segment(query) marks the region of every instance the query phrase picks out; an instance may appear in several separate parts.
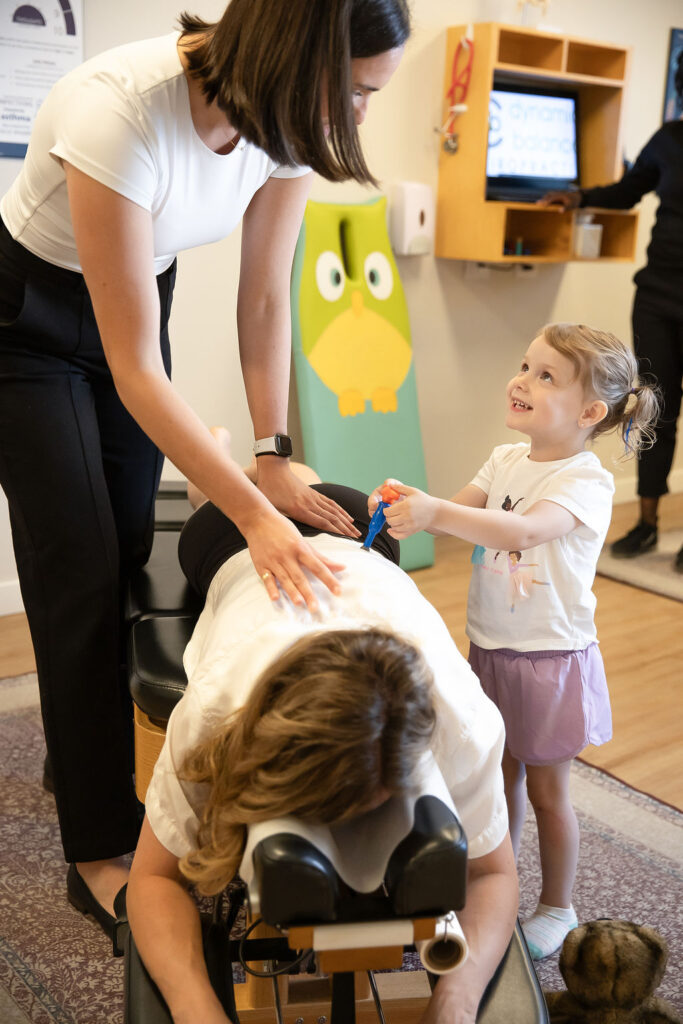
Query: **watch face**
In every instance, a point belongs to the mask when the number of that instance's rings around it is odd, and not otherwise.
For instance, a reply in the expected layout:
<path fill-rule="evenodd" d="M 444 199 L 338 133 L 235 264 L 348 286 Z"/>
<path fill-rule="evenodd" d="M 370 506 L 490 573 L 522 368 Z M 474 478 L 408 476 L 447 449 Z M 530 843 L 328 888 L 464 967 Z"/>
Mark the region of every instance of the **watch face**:
<path fill-rule="evenodd" d="M 275 437 L 276 450 L 278 455 L 289 457 L 292 455 L 292 444 L 291 439 L 288 435 L 277 434 Z"/>

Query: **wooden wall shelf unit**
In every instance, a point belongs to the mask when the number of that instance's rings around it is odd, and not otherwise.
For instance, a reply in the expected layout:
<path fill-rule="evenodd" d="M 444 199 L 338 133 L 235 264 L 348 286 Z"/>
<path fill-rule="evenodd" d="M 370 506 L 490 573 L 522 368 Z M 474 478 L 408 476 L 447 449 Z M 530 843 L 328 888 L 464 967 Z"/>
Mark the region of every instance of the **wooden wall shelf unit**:
<path fill-rule="evenodd" d="M 573 260 L 576 214 L 530 204 L 486 200 L 486 182 L 489 94 L 495 83 L 502 81 L 534 86 L 545 82 L 571 86 L 579 95 L 580 186 L 587 187 L 610 183 L 621 176 L 621 134 L 622 104 L 630 57 L 629 49 L 534 30 L 491 23 L 474 24 L 474 56 L 465 112 L 457 117 L 454 129 L 458 136 L 457 152 L 440 151 L 435 253 L 442 258 L 506 263 L 561 262 Z M 630 261 L 634 260 L 638 213 L 633 211 L 595 210 L 594 221 L 603 227 L 600 261 Z M 448 28 L 444 95 L 450 87 L 454 52 L 467 31 L 465 26 Z M 519 239 L 523 241 L 523 254 L 510 255 Z"/>

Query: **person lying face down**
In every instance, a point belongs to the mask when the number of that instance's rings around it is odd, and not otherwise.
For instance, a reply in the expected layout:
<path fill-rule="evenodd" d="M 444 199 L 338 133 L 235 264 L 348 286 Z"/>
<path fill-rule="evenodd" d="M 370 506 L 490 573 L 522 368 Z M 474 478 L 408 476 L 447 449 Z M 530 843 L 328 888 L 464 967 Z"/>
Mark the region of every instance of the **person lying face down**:
<path fill-rule="evenodd" d="M 233 713 L 225 725 L 189 753 L 179 772 L 181 782 L 208 786 L 197 833 L 197 849 L 183 857 L 179 865 L 184 876 L 208 896 L 223 890 L 237 873 L 245 844 L 245 826 L 273 817 L 292 816 L 313 824 L 338 824 L 368 812 L 394 795 L 404 795 L 414 788 L 420 759 L 429 744 L 435 723 L 430 671 L 418 651 L 395 634 L 376 629 L 328 630 L 308 634 L 288 648 L 260 677 L 243 707 Z"/>
<path fill-rule="evenodd" d="M 362 533 L 359 541 L 297 525 L 319 551 L 345 565 L 343 590 L 337 596 L 313 579 L 318 613 L 284 596 L 274 602 L 255 570 L 238 530 L 209 502 L 194 512 L 182 532 L 178 554 L 186 576 L 207 600 L 183 659 L 189 686 L 169 719 L 166 740 L 146 796 L 146 816 L 128 887 L 129 918 L 138 949 L 177 1022 L 196 1020 L 225 1023 L 227 1018 L 210 985 L 203 958 L 196 906 L 184 887 L 189 879 L 205 892 L 218 892 L 233 877 L 243 854 L 247 825 L 287 814 L 330 826 L 365 812 L 392 795 L 410 792 L 424 757 L 431 758 L 443 777 L 468 839 L 468 898 L 459 918 L 472 953 L 460 971 L 441 977 L 422 1023 L 473 1024 L 481 996 L 511 938 L 517 907 L 517 881 L 508 833 L 500 764 L 503 742 L 502 720 L 453 642 L 442 619 L 398 565 L 398 544 L 382 532 L 369 552 L 360 549 L 368 525 L 367 496 L 339 485 L 315 484 L 316 488 L 345 507 Z"/>

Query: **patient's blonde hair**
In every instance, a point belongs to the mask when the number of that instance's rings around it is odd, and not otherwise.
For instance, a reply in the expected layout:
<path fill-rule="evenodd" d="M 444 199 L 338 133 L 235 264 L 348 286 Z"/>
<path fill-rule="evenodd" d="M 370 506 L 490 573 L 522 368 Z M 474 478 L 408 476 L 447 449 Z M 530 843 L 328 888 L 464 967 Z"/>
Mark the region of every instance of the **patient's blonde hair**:
<path fill-rule="evenodd" d="M 197 850 L 180 860 L 180 871 L 206 896 L 220 891 L 233 879 L 243 855 L 247 825 L 288 814 L 321 825 L 341 822 L 362 813 L 384 791 L 394 795 L 409 791 L 414 782 L 417 762 L 429 744 L 435 724 L 431 673 L 417 649 L 397 636 L 379 629 L 326 631 L 303 638 L 278 658 L 260 677 L 245 706 L 233 714 L 222 729 L 189 754 L 179 774 L 182 779 L 208 786 L 208 799 L 201 815 Z"/>
<path fill-rule="evenodd" d="M 651 447 L 655 440 L 654 426 L 660 411 L 658 388 L 647 383 L 639 383 L 637 361 L 630 349 L 613 334 L 581 324 L 569 323 L 555 323 L 544 326 L 539 333 L 551 347 L 570 360 L 587 391 L 606 404 L 608 413 L 593 429 L 591 438 L 616 430 L 624 440 L 625 455 L 637 455 L 640 450 Z"/>

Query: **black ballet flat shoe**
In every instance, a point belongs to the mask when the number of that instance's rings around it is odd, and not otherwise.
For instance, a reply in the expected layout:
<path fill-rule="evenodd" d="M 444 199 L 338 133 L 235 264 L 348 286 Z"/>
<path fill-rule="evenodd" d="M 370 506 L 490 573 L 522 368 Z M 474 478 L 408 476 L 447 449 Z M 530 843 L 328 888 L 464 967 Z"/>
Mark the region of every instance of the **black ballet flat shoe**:
<path fill-rule="evenodd" d="M 97 900 L 78 871 L 77 866 L 73 863 L 69 865 L 67 876 L 67 897 L 72 906 L 81 913 L 92 916 L 113 944 L 116 925 L 116 920 Z"/>
<path fill-rule="evenodd" d="M 632 530 L 611 545 L 611 553 L 613 557 L 622 558 L 633 558 L 643 554 L 656 547 L 658 539 L 658 532 L 656 526 L 640 520 Z"/>

